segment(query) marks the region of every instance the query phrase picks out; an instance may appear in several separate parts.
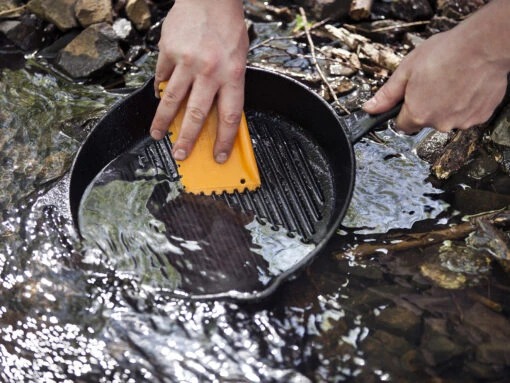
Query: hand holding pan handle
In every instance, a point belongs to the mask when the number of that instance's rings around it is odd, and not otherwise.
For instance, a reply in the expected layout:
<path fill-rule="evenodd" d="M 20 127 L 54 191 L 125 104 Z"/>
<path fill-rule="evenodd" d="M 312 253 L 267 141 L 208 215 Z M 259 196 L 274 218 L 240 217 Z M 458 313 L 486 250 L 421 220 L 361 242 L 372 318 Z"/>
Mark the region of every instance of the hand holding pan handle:
<path fill-rule="evenodd" d="M 375 115 L 371 115 L 363 111 L 356 112 L 344 117 L 341 122 L 349 137 L 351 143 L 355 143 L 368 132 L 392 118 L 396 117 L 399 113 L 403 104 L 403 100 L 386 112 Z"/>

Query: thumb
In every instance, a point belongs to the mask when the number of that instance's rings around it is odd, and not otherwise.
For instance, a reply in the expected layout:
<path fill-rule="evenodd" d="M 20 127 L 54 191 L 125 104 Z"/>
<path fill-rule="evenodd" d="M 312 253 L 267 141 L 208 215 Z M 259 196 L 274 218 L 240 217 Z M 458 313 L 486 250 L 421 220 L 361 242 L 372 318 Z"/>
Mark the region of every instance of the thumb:
<path fill-rule="evenodd" d="M 376 93 L 373 97 L 363 104 L 362 109 L 369 114 L 379 114 L 387 111 L 404 99 L 406 84 L 407 86 L 407 77 L 402 74 L 404 72 L 397 70 L 390 78 Z"/>

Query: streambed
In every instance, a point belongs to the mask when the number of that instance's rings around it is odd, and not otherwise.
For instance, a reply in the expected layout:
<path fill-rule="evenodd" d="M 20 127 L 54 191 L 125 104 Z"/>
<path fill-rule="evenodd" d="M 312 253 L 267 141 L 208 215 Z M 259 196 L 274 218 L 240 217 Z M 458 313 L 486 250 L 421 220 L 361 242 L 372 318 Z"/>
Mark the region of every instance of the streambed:
<path fill-rule="evenodd" d="M 441 246 L 389 254 L 383 252 L 366 259 L 345 258 L 338 261 L 333 255 L 363 241 L 374 242 L 378 235 L 393 230 L 432 228 L 460 220 L 462 215 L 446 191 L 429 182 L 429 166 L 417 157 L 414 150 L 422 136 L 404 137 L 388 129 L 378 134 L 383 143 L 365 140 L 355 146 L 357 165 L 356 189 L 347 216 L 322 256 L 297 279 L 286 284 L 269 300 L 253 305 L 217 301 L 195 302 L 159 294 L 157 289 L 146 290 L 137 276 L 119 273 L 100 250 L 86 252 L 65 212 L 65 194 L 57 202 L 45 194 L 65 178 L 75 152 L 95 121 L 124 96 L 93 85 L 71 84 L 34 60 L 28 60 L 24 68 L 16 70 L 3 69 L 0 81 L 1 164 L 0 287 L 0 379 L 4 381 L 87 382 L 282 382 L 399 381 L 425 382 L 436 376 L 460 383 L 476 379 L 503 381 L 508 374 L 507 349 L 502 342 L 510 338 L 508 316 L 508 280 L 500 269 L 474 263 L 469 282 L 453 290 L 439 287 L 423 274 L 423 266 L 440 265 Z M 138 86 L 152 75 L 156 57 L 148 55 L 138 73 L 128 80 L 128 85 Z M 490 309 L 480 298 L 489 287 L 501 310 Z"/>

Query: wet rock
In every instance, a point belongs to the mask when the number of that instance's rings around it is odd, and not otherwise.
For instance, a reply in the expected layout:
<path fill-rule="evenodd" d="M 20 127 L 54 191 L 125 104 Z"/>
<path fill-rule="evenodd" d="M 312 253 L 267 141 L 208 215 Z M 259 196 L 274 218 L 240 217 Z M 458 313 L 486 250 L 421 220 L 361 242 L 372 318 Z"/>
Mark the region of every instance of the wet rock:
<path fill-rule="evenodd" d="M 467 280 L 466 276 L 463 274 L 454 272 L 446 269 L 439 265 L 435 263 L 426 263 L 421 266 L 420 269 L 421 274 L 431 280 L 437 285 L 445 289 L 459 289 L 465 287 Z"/>
<path fill-rule="evenodd" d="M 44 45 L 46 41 L 51 41 L 56 38 L 57 34 L 55 32 L 50 26 L 44 28 L 44 22 L 33 14 L 26 14 L 17 20 L 7 20 L 0 23 L 0 32 L 4 34 L 12 43 L 24 51 L 32 51 L 40 49 Z"/>
<path fill-rule="evenodd" d="M 390 13 L 392 17 L 410 22 L 412 21 L 428 19 L 431 18 L 434 13 L 432 8 L 428 0 L 395 0 L 390 3 Z"/>
<path fill-rule="evenodd" d="M 74 78 L 80 78 L 88 76 L 101 69 L 123 58 L 123 53 L 119 48 L 113 28 L 108 23 L 99 23 L 88 27 L 67 45 L 61 52 L 57 60 L 57 64 L 70 75 Z"/>
<path fill-rule="evenodd" d="M 497 366 L 492 363 L 480 363 L 474 360 L 470 360 L 464 364 L 464 370 L 469 374 L 475 378 L 479 379 L 481 381 L 496 381 L 499 379 L 503 379 L 505 376 L 504 366 Z"/>
<path fill-rule="evenodd" d="M 155 45 L 157 45 L 160 39 L 161 34 L 162 22 L 158 21 L 150 27 L 148 33 L 147 31 L 146 36 L 145 38 L 148 44 Z"/>
<path fill-rule="evenodd" d="M 447 144 L 449 143 L 452 137 L 453 133 L 449 132 L 449 133 L 440 132 L 433 129 L 431 132 L 427 134 L 423 140 L 419 143 L 416 149 L 418 156 L 423 160 L 431 164 L 436 162 L 438 160 Z"/>
<path fill-rule="evenodd" d="M 146 51 L 145 47 L 139 45 L 135 45 L 130 48 L 126 54 L 125 58 L 127 62 L 132 63 L 132 64 L 142 56 Z"/>
<path fill-rule="evenodd" d="M 112 15 L 112 4 L 111 0 L 77 0 L 75 7 L 75 15 L 80 24 L 84 27 L 97 23 L 105 22 L 112 23 L 113 20 Z"/>
<path fill-rule="evenodd" d="M 472 179 L 476 180 L 480 180 L 493 174 L 497 172 L 498 168 L 498 164 L 496 160 L 492 156 L 487 153 L 483 153 L 478 156 L 472 161 L 466 165 L 466 175 Z"/>
<path fill-rule="evenodd" d="M 490 270 L 490 259 L 485 253 L 464 245 L 451 243 L 450 241 L 445 241 L 439 250 L 439 260 L 442 267 L 454 273 L 461 273 L 465 275 L 467 279 L 476 279 L 472 282 L 476 284 L 478 279 L 487 275 Z"/>
<path fill-rule="evenodd" d="M 421 344 L 420 353 L 429 366 L 436 366 L 444 364 L 460 356 L 465 353 L 464 348 L 458 345 L 445 336 L 432 333 L 424 337 Z"/>
<path fill-rule="evenodd" d="M 456 20 L 443 16 L 434 15 L 427 26 L 426 29 L 427 34 L 430 35 L 449 30 L 456 26 L 458 23 Z"/>
<path fill-rule="evenodd" d="M 296 0 L 293 2 L 306 8 L 306 11 L 310 13 L 311 17 L 319 20 L 324 18 L 329 17 L 333 19 L 337 19 L 347 17 L 349 13 L 351 1 L 349 0 Z"/>
<path fill-rule="evenodd" d="M 371 22 L 356 24 L 362 34 L 367 37 L 374 41 L 383 43 L 396 42 L 400 40 L 406 31 L 412 30 L 412 27 L 402 27 L 402 21 L 388 19 L 378 20 Z"/>
<path fill-rule="evenodd" d="M 491 134 L 491 140 L 495 143 L 502 146 L 509 147 L 510 149 L 510 105 L 507 105 L 497 117 L 493 124 L 494 126 L 493 130 Z"/>
<path fill-rule="evenodd" d="M 411 32 L 406 32 L 403 38 L 403 43 L 407 45 L 411 48 L 413 49 L 415 48 L 425 41 L 425 39 L 419 35 Z"/>
<path fill-rule="evenodd" d="M 344 64 L 340 63 L 334 63 L 329 66 L 329 71 L 330 75 L 337 76 L 350 76 L 356 73 L 358 69 L 351 67 L 353 66 L 348 66 Z"/>
<path fill-rule="evenodd" d="M 412 349 L 413 345 L 403 338 L 392 334 L 382 330 L 375 330 L 374 334 L 370 337 L 364 342 L 362 347 L 365 352 L 370 353 L 379 352 L 383 349 L 387 350 L 386 351 L 399 356 L 404 354 Z"/>
<path fill-rule="evenodd" d="M 468 189 L 464 190 L 456 190 L 454 197 L 454 207 L 466 214 L 475 214 L 500 209 L 510 206 L 510 195 L 496 193 L 491 191 L 476 189 Z"/>
<path fill-rule="evenodd" d="M 475 340 L 482 340 L 477 342 L 481 344 L 486 343 L 493 343 L 504 342 L 510 345 L 510 320 L 486 307 L 480 303 L 475 303 L 471 308 L 463 312 L 463 324 L 469 332 L 470 336 Z"/>
<path fill-rule="evenodd" d="M 507 366 L 510 366 L 510 344 L 506 341 L 498 341 L 490 343 L 486 343 L 478 345 L 476 349 L 476 360 L 482 363 L 493 364 L 499 364 Z"/>
<path fill-rule="evenodd" d="M 395 335 L 402 336 L 410 341 L 415 342 L 419 339 L 420 335 L 421 320 L 419 316 L 408 310 L 401 307 L 391 307 L 382 311 L 377 320 L 379 327 Z"/>
<path fill-rule="evenodd" d="M 56 25 L 60 30 L 65 31 L 78 26 L 78 21 L 76 20 L 74 11 L 76 0 L 30 0 L 27 5 L 29 10 L 40 18 Z"/>
<path fill-rule="evenodd" d="M 65 48 L 80 32 L 76 28 L 66 33 L 56 40 L 50 45 L 38 52 L 38 56 L 46 59 L 53 60 L 57 57 L 61 50 Z"/>
<path fill-rule="evenodd" d="M 36 184 L 42 185 L 50 181 L 58 178 L 62 176 L 69 166 L 72 160 L 72 154 L 64 152 L 57 152 L 45 158 L 42 163 L 42 167 L 36 177 Z"/>
<path fill-rule="evenodd" d="M 149 29 L 151 25 L 151 15 L 150 10 L 145 0 L 128 0 L 125 9 L 127 16 L 133 23 L 137 29 L 141 31 Z"/>
<path fill-rule="evenodd" d="M 437 0 L 437 13 L 442 16 L 459 20 L 473 12 L 486 3 L 487 3 L 487 0 Z"/>

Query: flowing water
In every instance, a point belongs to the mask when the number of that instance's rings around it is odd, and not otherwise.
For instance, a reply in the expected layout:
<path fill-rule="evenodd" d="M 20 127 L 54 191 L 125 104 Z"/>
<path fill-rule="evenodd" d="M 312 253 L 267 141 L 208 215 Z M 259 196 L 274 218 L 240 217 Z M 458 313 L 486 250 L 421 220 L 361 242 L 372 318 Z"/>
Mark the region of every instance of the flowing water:
<path fill-rule="evenodd" d="M 416 157 L 413 150 L 420 137 L 404 137 L 387 130 L 379 134 L 386 144 L 366 140 L 356 145 L 357 176 L 355 193 L 343 225 L 319 259 L 298 278 L 282 286 L 271 299 L 255 304 L 215 301 L 196 302 L 164 295 L 157 285 L 147 290 L 142 276 L 125 273 L 104 253 L 112 244 L 90 250 L 80 241 L 70 220 L 65 215 L 65 193 L 56 198 L 47 195 L 53 186 L 64 181 L 74 154 L 95 121 L 123 96 L 107 92 L 99 86 L 69 83 L 30 59 L 23 70 L 2 69 L 0 79 L 0 153 L 1 171 L 0 276 L 0 381 L 13 382 L 252 382 L 427 381 L 432 376 L 444 374 L 444 366 L 439 360 L 436 368 L 419 349 L 424 324 L 451 314 L 453 292 L 434 290 L 418 271 L 425 255 L 415 252 L 402 258 L 376 257 L 363 261 L 353 259 L 337 260 L 330 254 L 354 245 L 358 239 L 395 229 L 409 228 L 418 223 L 445 223 L 453 217 L 448 204 L 440 198 L 441 192 L 428 182 L 429 167 Z M 473 376 L 466 367 L 473 355 L 457 353 L 456 363 L 448 361 L 450 381 L 463 382 Z M 140 85 L 152 72 L 154 58 L 148 56 L 145 69 L 130 78 L 129 85 Z M 421 302 L 423 290 L 429 300 L 439 301 L 436 312 Z M 144 206 L 124 207 L 136 208 L 145 223 L 151 220 L 144 212 Z M 149 192 L 133 182 L 132 189 L 139 196 Z"/>

